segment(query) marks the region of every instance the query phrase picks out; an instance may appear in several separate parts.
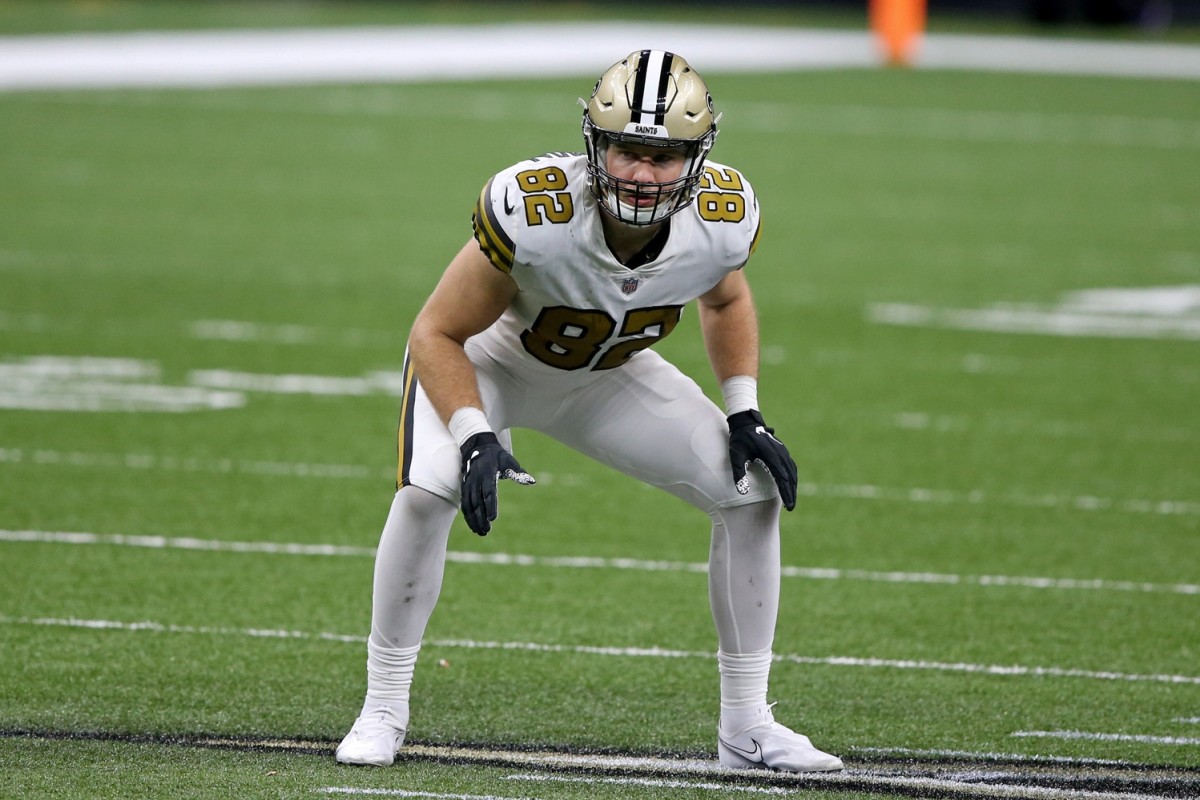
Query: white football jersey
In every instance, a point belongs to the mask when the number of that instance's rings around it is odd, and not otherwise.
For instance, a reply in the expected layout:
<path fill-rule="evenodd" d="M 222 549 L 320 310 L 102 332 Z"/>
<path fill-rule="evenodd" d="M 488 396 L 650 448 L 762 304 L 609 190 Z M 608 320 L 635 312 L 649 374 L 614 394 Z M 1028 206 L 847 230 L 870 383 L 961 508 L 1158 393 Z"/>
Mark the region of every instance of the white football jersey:
<path fill-rule="evenodd" d="M 634 354 L 654 344 L 674 329 L 685 306 L 717 284 L 727 274 L 744 266 L 757 244 L 760 228 L 759 205 L 749 182 L 733 168 L 709 161 L 693 204 L 669 218 L 669 238 L 656 258 L 634 270 L 620 263 L 606 246 L 598 204 L 589 189 L 585 155 L 556 153 L 521 162 L 495 175 L 484 187 L 474 213 L 475 238 L 495 266 L 513 277 L 520 290 L 513 304 L 486 335 L 503 340 L 506 351 L 522 353 L 558 370 L 604 370 L 622 366 Z"/>
<path fill-rule="evenodd" d="M 709 163 L 694 203 L 669 218 L 669 233 L 659 255 L 633 270 L 616 261 L 604 240 L 600 210 L 588 186 L 584 155 L 552 154 L 517 164 L 493 177 L 483 189 L 474 213 L 475 238 L 495 266 L 513 277 L 520 289 L 513 303 L 493 325 L 466 343 L 488 420 L 510 450 L 509 428 L 535 429 L 626 474 L 671 493 L 705 511 L 760 501 L 775 491 L 773 480 L 753 467 L 754 480 L 747 495 L 739 494 L 732 480 L 728 452 L 728 430 L 724 414 L 694 381 L 649 348 L 676 328 L 683 308 L 747 262 L 758 241 L 759 211 L 753 191 L 741 174 L 726 166 Z M 461 451 L 416 380 L 408 383 L 399 429 L 399 485 L 415 485 L 458 503 Z"/>

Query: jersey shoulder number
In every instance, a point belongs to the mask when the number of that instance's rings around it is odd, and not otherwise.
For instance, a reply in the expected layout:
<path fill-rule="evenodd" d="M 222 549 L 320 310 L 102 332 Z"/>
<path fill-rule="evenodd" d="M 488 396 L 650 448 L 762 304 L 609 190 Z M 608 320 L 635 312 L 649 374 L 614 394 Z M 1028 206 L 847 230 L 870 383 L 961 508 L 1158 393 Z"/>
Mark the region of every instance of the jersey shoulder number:
<path fill-rule="evenodd" d="M 710 161 L 705 167 L 695 200 L 697 214 L 703 222 L 718 224 L 726 223 L 745 227 L 752 233 L 746 254 L 747 260 L 757 247 L 761 233 L 761 221 L 757 198 L 750 184 L 740 172 L 733 168 Z"/>
<path fill-rule="evenodd" d="M 516 252 L 514 237 L 520 235 L 521 231 L 545 225 L 566 224 L 574 218 L 575 209 L 568 172 L 572 161 L 578 158 L 577 154 L 551 153 L 518 164 L 492 177 L 485 185 L 477 201 L 473 217 L 474 235 L 483 251 L 497 268 L 507 273 L 511 272 Z"/>

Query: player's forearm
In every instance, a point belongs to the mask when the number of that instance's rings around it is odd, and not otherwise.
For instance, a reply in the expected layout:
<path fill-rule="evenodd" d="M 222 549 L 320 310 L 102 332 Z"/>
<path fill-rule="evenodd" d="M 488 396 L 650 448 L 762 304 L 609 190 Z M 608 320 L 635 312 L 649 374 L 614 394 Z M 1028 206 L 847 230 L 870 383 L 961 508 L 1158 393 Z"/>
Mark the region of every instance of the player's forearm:
<path fill-rule="evenodd" d="M 731 377 L 740 376 L 758 377 L 759 359 L 759 332 L 757 318 L 752 300 L 747 293 L 721 305 L 700 305 L 700 323 L 708 357 L 718 382 L 723 382 Z"/>
<path fill-rule="evenodd" d="M 409 353 L 417 378 L 443 422 L 448 423 L 454 412 L 463 407 L 483 408 L 474 369 L 467 357 L 462 344 L 449 336 L 435 331 L 425 330 L 418 325 L 414 327 L 409 343 Z"/>

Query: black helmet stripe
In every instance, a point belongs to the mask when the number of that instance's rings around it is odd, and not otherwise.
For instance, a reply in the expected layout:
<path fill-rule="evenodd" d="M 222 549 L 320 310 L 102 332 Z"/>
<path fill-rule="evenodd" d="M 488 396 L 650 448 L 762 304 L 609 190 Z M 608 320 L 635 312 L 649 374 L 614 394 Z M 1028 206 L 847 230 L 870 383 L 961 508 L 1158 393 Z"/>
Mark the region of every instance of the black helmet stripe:
<path fill-rule="evenodd" d="M 643 124 L 648 124 L 646 117 L 646 104 L 645 100 L 647 77 L 647 69 L 648 61 L 652 51 L 643 49 L 639 55 L 638 64 L 635 75 L 633 96 L 630 100 L 630 106 L 636 117 L 633 121 Z"/>
<path fill-rule="evenodd" d="M 643 50 L 640 54 L 631 103 L 631 108 L 637 115 L 636 123 L 662 126 L 665 120 L 667 93 L 669 88 L 671 69 L 675 57 L 673 53 L 657 50 Z"/>

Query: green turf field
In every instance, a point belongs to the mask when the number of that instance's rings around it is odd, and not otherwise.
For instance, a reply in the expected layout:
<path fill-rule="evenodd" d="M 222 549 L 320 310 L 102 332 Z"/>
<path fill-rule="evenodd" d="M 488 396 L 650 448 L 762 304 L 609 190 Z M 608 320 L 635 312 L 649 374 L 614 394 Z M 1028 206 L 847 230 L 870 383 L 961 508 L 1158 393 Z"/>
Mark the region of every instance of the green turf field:
<path fill-rule="evenodd" d="M 471 207 L 485 178 L 520 158 L 580 146 L 576 100 L 591 79 L 237 89 L 17 92 L 0 101 L 0 797 L 333 797 L 374 792 L 408 797 L 685 798 L 800 793 L 802 797 L 968 796 L 940 780 L 974 770 L 983 796 L 1057 796 L 1005 792 L 1006 772 L 1043 774 L 1042 788 L 1182 797 L 1200 791 L 1200 110 L 1195 81 L 883 70 L 706 76 L 725 116 L 713 158 L 744 170 L 763 201 L 765 236 L 749 271 L 763 323 L 762 407 L 801 467 L 801 503 L 783 522 L 784 590 L 771 692 L 776 714 L 852 767 L 834 780 L 730 779 L 706 770 L 715 761 L 716 643 L 705 595 L 708 519 L 675 500 L 604 470 L 540 436 L 516 432 L 516 453 L 540 484 L 501 489 L 502 519 L 484 540 L 456 522 L 447 578 L 414 684 L 412 755 L 390 771 L 337 768 L 331 752 L 362 702 L 373 549 L 393 490 L 397 381 L 408 323 L 469 231 Z M 691 312 L 659 349 L 717 394 Z"/>

